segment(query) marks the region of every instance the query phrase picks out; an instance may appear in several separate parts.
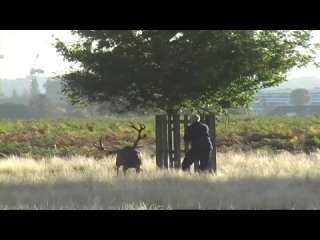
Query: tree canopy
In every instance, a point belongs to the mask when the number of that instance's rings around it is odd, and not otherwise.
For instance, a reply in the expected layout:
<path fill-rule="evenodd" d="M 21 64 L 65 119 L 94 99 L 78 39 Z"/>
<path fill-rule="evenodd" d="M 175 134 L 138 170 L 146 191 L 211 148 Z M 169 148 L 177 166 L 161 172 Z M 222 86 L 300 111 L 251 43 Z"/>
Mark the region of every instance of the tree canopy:
<path fill-rule="evenodd" d="M 45 94 L 50 100 L 57 101 L 61 101 L 62 96 L 61 91 L 61 87 L 60 80 L 58 79 L 47 79 L 43 86 L 45 89 Z"/>
<path fill-rule="evenodd" d="M 139 107 L 150 107 L 168 111 L 173 111 L 185 108 L 221 109 L 231 107 L 243 107 L 249 105 L 254 98 L 254 94 L 261 89 L 277 85 L 286 80 L 286 76 L 291 69 L 296 66 L 301 67 L 314 62 L 316 46 L 311 43 L 312 31 L 266 30 L 75 30 L 71 32 L 79 37 L 79 41 L 69 44 L 57 39 L 55 46 L 57 50 L 65 59 L 79 65 L 79 69 L 72 69 L 61 76 L 62 80 L 63 91 L 72 103 L 91 102 L 123 103 L 129 110 Z"/>

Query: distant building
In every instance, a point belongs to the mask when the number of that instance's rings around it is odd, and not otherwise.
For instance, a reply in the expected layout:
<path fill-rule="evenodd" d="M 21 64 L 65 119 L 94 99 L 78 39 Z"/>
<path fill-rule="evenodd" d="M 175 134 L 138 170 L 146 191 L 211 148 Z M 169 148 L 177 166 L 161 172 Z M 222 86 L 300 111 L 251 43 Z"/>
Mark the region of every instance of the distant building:
<path fill-rule="evenodd" d="M 272 90 L 270 89 L 261 91 L 257 93 L 255 100 L 252 107 L 252 112 L 256 114 L 271 114 L 271 112 L 275 113 L 281 113 L 281 111 L 286 112 L 288 110 L 294 108 L 278 108 L 284 106 L 291 106 L 290 102 L 290 98 L 291 92 L 295 89 L 289 88 L 285 88 L 283 89 L 276 89 Z M 305 106 L 320 106 L 320 87 L 315 87 L 317 88 L 309 89 L 310 101 Z M 307 111 L 303 113 L 303 114 L 310 113 L 314 111 Z M 302 112 L 302 110 L 298 112 L 302 114 Z M 277 108 L 275 112 L 274 110 Z"/>
<path fill-rule="evenodd" d="M 286 106 L 290 105 L 290 96 L 292 89 L 278 89 L 274 90 L 263 90 L 257 93 L 254 103 L 252 107 L 252 112 L 258 114 L 266 114 L 270 112 L 277 106 Z"/>
<path fill-rule="evenodd" d="M 307 105 L 316 105 L 316 106 L 320 105 L 320 87 L 316 87 L 316 88 L 309 90 L 310 100 L 309 104 Z"/>

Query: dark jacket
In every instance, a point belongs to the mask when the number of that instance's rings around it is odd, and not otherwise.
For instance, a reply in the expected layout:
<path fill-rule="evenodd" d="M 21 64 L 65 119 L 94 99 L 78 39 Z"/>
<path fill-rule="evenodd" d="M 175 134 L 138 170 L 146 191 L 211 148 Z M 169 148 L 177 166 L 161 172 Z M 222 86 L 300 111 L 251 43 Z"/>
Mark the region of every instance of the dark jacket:
<path fill-rule="evenodd" d="M 184 141 L 189 142 L 191 142 L 191 148 L 197 150 L 204 150 L 213 149 L 212 144 L 210 140 L 209 134 L 209 130 L 208 126 L 199 122 L 195 122 L 186 128 L 185 134 L 184 137 Z"/>

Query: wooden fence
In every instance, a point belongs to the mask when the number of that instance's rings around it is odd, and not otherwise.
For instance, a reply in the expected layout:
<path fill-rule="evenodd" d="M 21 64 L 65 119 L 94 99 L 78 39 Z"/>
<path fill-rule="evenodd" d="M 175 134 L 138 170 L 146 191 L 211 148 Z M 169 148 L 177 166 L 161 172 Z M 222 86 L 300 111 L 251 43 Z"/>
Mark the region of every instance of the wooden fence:
<path fill-rule="evenodd" d="M 184 133 L 189 123 L 190 115 L 170 114 L 165 114 L 161 115 L 156 115 L 156 163 L 157 167 L 162 168 L 181 168 L 181 159 L 189 149 L 188 144 L 184 143 L 183 138 Z M 211 112 L 205 115 L 200 115 L 200 122 L 208 124 L 209 129 L 209 133 L 213 146 L 212 154 L 209 160 L 209 165 L 208 167 L 210 171 L 216 173 L 217 169 L 216 162 L 216 143 L 215 139 L 216 133 L 216 128 L 215 113 Z M 199 166 L 199 162 L 194 163 L 194 170 L 197 171 Z"/>

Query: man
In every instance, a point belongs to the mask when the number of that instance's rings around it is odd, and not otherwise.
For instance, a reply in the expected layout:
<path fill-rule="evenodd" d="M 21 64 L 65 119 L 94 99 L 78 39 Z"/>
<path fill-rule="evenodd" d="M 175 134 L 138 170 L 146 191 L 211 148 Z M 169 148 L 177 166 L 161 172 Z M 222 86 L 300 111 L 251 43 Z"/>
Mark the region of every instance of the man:
<path fill-rule="evenodd" d="M 202 172 L 208 169 L 208 165 L 209 159 L 213 148 L 210 140 L 209 133 L 209 129 L 207 125 L 199 122 L 201 118 L 197 115 L 192 115 L 190 121 L 191 125 L 187 127 L 185 132 L 184 139 L 185 142 L 191 142 L 191 149 L 186 155 L 182 163 L 182 171 L 190 171 L 190 165 L 194 163 L 195 161 L 199 160 L 200 162 L 199 171 Z"/>

